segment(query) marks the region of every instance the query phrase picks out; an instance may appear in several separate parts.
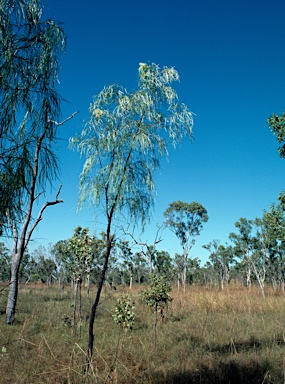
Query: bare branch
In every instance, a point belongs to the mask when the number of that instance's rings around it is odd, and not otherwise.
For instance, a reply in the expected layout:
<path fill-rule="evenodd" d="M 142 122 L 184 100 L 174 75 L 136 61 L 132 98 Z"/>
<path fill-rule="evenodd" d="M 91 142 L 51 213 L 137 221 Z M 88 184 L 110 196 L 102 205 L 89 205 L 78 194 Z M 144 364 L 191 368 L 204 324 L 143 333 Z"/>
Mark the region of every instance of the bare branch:
<path fill-rule="evenodd" d="M 52 120 L 49 119 L 48 122 L 50 122 L 58 126 L 60 126 L 64 124 L 71 119 L 77 114 L 80 112 L 78 111 L 74 112 L 73 111 L 72 115 L 67 118 L 61 122 L 59 122 Z"/>
<path fill-rule="evenodd" d="M 42 217 L 43 213 L 48 206 L 57 205 L 55 204 L 63 203 L 63 200 L 59 200 L 58 197 L 60 193 L 62 186 L 62 184 L 61 184 L 58 191 L 56 195 L 56 199 L 53 201 L 48 201 L 44 204 L 39 212 L 38 216 L 28 233 L 25 242 L 25 249 L 28 244 L 32 235 L 33 232 L 36 227 L 42 219 Z"/>

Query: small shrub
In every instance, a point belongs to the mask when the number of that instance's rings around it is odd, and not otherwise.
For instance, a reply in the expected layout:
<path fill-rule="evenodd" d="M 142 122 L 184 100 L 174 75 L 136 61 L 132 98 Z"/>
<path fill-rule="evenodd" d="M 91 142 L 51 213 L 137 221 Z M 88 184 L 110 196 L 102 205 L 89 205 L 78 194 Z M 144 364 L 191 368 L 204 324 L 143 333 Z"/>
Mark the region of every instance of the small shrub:
<path fill-rule="evenodd" d="M 122 326 L 124 330 L 132 330 L 133 325 L 135 320 L 135 311 L 134 313 L 135 306 L 130 297 L 129 294 L 124 294 L 126 295 L 122 295 L 117 301 L 117 304 L 115 308 L 115 312 L 112 316 L 115 323 Z"/>

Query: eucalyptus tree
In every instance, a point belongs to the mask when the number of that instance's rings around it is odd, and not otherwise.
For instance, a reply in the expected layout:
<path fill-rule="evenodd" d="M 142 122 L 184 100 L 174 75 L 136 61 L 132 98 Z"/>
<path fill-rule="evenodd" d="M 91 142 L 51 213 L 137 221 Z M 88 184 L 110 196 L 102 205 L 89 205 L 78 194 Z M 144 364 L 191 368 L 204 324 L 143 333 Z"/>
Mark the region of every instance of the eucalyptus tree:
<path fill-rule="evenodd" d="M 100 93 L 95 96 L 90 108 L 90 118 L 80 135 L 72 138 L 70 142 L 71 147 L 76 149 L 86 158 L 80 178 L 80 205 L 87 199 L 93 204 L 102 206 L 106 217 L 106 247 L 105 260 L 95 300 L 91 310 L 89 329 L 88 356 L 92 356 L 94 339 L 93 326 L 111 251 L 113 245 L 111 235 L 113 228 L 114 220 L 119 213 L 124 212 L 131 221 L 145 223 L 153 206 L 155 189 L 154 174 L 160 164 L 160 158 L 168 153 L 168 146 L 170 142 L 174 147 L 185 135 L 191 137 L 193 120 L 192 114 L 184 104 L 178 102 L 177 94 L 172 86 L 173 82 L 179 80 L 178 72 L 173 68 L 165 67 L 161 69 L 158 65 L 140 63 L 138 73 L 138 86 L 135 91 L 129 92 L 121 86 L 116 84 L 105 87 Z"/>
<path fill-rule="evenodd" d="M 269 211 L 264 210 L 263 217 L 263 222 L 267 232 L 270 242 L 269 263 L 269 268 L 270 278 L 273 286 L 280 285 L 283 292 L 284 292 L 285 280 L 285 208 L 284 199 L 285 193 L 283 192 L 278 196 L 279 204 L 271 204 Z"/>
<path fill-rule="evenodd" d="M 258 282 L 263 298 L 265 295 L 264 289 L 265 285 L 266 274 L 268 267 L 268 260 L 271 244 L 271 240 L 262 219 L 257 218 L 254 220 L 249 220 L 242 218 L 234 224 L 239 229 L 239 234 L 231 233 L 229 237 L 233 241 L 235 245 L 233 249 L 235 255 L 241 258 L 246 263 L 247 269 L 247 285 L 250 286 L 250 275 L 253 273 Z"/>
<path fill-rule="evenodd" d="M 136 252 L 133 257 L 134 266 L 134 270 L 135 280 L 139 285 L 143 282 L 146 281 L 146 278 L 148 274 L 147 266 L 147 262 L 143 253 L 141 252 Z"/>
<path fill-rule="evenodd" d="M 229 234 L 229 238 L 234 244 L 233 252 L 234 250 L 234 255 L 240 259 L 245 268 L 246 278 L 246 284 L 249 289 L 251 285 L 252 273 L 252 266 L 250 261 L 250 257 L 252 246 L 252 241 L 251 237 L 253 221 L 245 218 L 241 218 L 234 224 L 238 230 L 238 234 L 233 232 Z"/>
<path fill-rule="evenodd" d="M 221 289 L 223 290 L 225 285 L 228 286 L 230 278 L 230 268 L 234 261 L 234 253 L 232 247 L 227 245 L 225 246 L 219 244 L 219 240 L 214 240 L 207 245 L 203 245 L 203 248 L 207 249 L 210 253 L 209 260 L 213 267 L 213 269 L 217 274 L 219 278 Z"/>
<path fill-rule="evenodd" d="M 42 8 L 40 0 L 0 0 L 0 63 L 1 71 L 0 94 L 0 177 L 1 181 L 0 192 L 0 215 L 2 228 L 7 227 L 13 238 L 11 269 L 11 282 L 9 290 L 6 312 L 6 322 L 11 325 L 14 321 L 18 292 L 18 273 L 23 255 L 35 228 L 42 219 L 43 213 L 47 207 L 62 202 L 58 197 L 60 189 L 54 200 L 45 202 L 35 217 L 33 209 L 36 202 L 45 196 L 45 191 L 47 184 L 51 184 L 58 176 L 58 166 L 57 159 L 53 151 L 53 146 L 57 135 L 58 127 L 66 121 L 58 122 L 60 115 L 60 103 L 61 99 L 57 91 L 59 64 L 59 55 L 65 47 L 65 35 L 61 27 L 51 19 L 42 21 Z"/>
<path fill-rule="evenodd" d="M 187 260 L 191 249 L 194 245 L 203 228 L 204 224 L 208 221 L 208 217 L 207 210 L 201 204 L 197 202 L 187 203 L 179 200 L 171 203 L 164 213 L 165 221 L 166 226 L 173 232 L 174 232 L 178 239 L 183 250 L 183 273 L 182 280 L 184 287 L 184 291 L 186 286 L 187 264 Z"/>
<path fill-rule="evenodd" d="M 188 284 L 201 284 L 201 282 L 203 279 L 201 272 L 202 272 L 200 264 L 201 264 L 201 260 L 199 258 L 195 257 L 196 258 L 188 258 L 186 267 L 187 269 L 187 271 L 186 280 Z"/>
<path fill-rule="evenodd" d="M 173 273 L 173 269 L 172 260 L 169 253 L 166 251 L 161 250 L 163 251 L 156 251 L 154 261 L 155 273 L 159 276 L 165 275 L 165 276 L 169 278 L 172 277 Z"/>
<path fill-rule="evenodd" d="M 183 282 L 183 278 L 184 264 L 184 259 L 183 255 L 182 255 L 175 253 L 174 260 L 174 273 L 176 274 L 177 278 L 177 283 L 178 291 L 180 288 L 180 282 L 184 283 Z"/>
<path fill-rule="evenodd" d="M 51 252 L 55 260 L 57 266 L 57 270 L 58 284 L 60 289 L 64 290 L 64 287 L 65 283 L 71 280 L 72 273 L 72 269 L 71 269 L 69 264 L 64 262 L 68 258 L 67 248 L 67 244 L 68 240 L 61 240 L 54 244 L 51 250 Z"/>
<path fill-rule="evenodd" d="M 129 276 L 129 288 L 132 289 L 133 280 L 134 268 L 134 262 L 133 258 L 134 256 L 130 246 L 129 241 L 125 240 L 119 240 L 117 244 L 117 248 L 119 252 L 119 258 L 121 258 L 123 263 L 123 269 L 124 267 L 127 269 Z"/>

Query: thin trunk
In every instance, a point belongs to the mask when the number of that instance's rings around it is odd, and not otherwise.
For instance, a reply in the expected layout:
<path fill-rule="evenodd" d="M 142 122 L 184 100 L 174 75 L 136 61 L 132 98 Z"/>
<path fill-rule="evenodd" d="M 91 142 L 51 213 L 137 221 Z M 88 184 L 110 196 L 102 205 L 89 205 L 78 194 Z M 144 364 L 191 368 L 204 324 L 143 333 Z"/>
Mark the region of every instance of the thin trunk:
<path fill-rule="evenodd" d="M 88 273 L 87 278 L 87 298 L 89 298 L 90 294 L 90 276 Z"/>
<path fill-rule="evenodd" d="M 180 274 L 178 274 L 177 284 L 178 288 L 178 292 L 180 289 Z"/>
<path fill-rule="evenodd" d="M 130 287 L 129 285 L 130 289 L 132 289 L 133 275 L 132 270 L 130 273 Z"/>
<path fill-rule="evenodd" d="M 223 292 L 224 288 L 224 279 L 222 275 L 221 280 L 221 289 Z"/>
<path fill-rule="evenodd" d="M 81 340 L 82 332 L 82 280 L 80 277 L 79 284 L 79 337 Z"/>
<path fill-rule="evenodd" d="M 100 278 L 99 280 L 97 292 L 95 300 L 91 309 L 89 325 L 88 349 L 88 362 L 90 365 L 91 361 L 93 352 L 94 338 L 93 328 L 97 309 L 99 304 L 100 297 L 104 282 L 106 273 L 108 266 L 109 257 L 111 252 L 112 246 L 112 241 L 110 237 L 110 229 L 111 223 L 109 219 L 106 237 L 107 245 L 106 251 L 103 268 L 101 272 Z"/>
<path fill-rule="evenodd" d="M 73 312 L 73 326 L 75 326 L 76 320 L 75 322 L 76 318 L 76 308 L 77 300 L 78 284 L 78 280 L 76 280 L 74 288 L 74 298 L 73 309 L 74 307 Z"/>
<path fill-rule="evenodd" d="M 157 304 L 155 308 L 154 324 L 154 331 L 153 340 L 154 346 L 154 350 L 156 350 L 156 343 L 157 345 L 156 341 L 157 323 Z"/>
<path fill-rule="evenodd" d="M 182 276 L 183 282 L 184 294 L 186 291 L 186 276 L 187 272 L 186 267 L 186 261 L 184 261 L 183 275 Z"/>

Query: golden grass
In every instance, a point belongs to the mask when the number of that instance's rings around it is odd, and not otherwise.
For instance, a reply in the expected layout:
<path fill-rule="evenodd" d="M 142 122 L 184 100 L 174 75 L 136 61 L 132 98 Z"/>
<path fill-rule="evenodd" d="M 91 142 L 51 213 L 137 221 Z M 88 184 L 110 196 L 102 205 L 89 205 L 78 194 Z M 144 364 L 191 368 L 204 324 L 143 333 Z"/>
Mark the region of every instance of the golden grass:
<path fill-rule="evenodd" d="M 78 327 L 68 327 L 63 316 L 72 318 L 72 293 L 67 288 L 63 294 L 55 287 L 48 289 L 40 284 L 33 286 L 23 286 L 20 291 L 16 324 L 12 327 L 4 324 L 5 297 L 2 292 L 0 299 L 0 308 L 3 319 L 0 325 L 0 383 L 6 384 L 73 383 L 240 383 L 284 383 L 285 331 L 285 299 L 283 295 L 267 289 L 265 300 L 259 293 L 257 288 L 252 287 L 250 291 L 243 287 L 233 286 L 223 291 L 205 287 L 188 287 L 185 293 L 174 288 L 171 294 L 173 300 L 169 307 L 165 321 L 158 323 L 157 350 L 153 350 L 153 313 L 139 301 L 138 292 L 142 287 L 135 287 L 130 291 L 126 288 L 115 291 L 104 290 L 94 328 L 95 340 L 94 360 L 88 372 L 85 371 L 87 338 L 89 314 L 92 299 L 83 298 L 83 312 L 82 337 L 80 341 Z M 133 332 L 125 332 L 113 323 L 112 316 L 116 301 L 122 292 L 128 291 L 135 300 L 137 317 Z M 2 347 L 6 348 L 6 352 L 1 353 Z M 96 292 L 93 286 L 92 296 Z"/>

